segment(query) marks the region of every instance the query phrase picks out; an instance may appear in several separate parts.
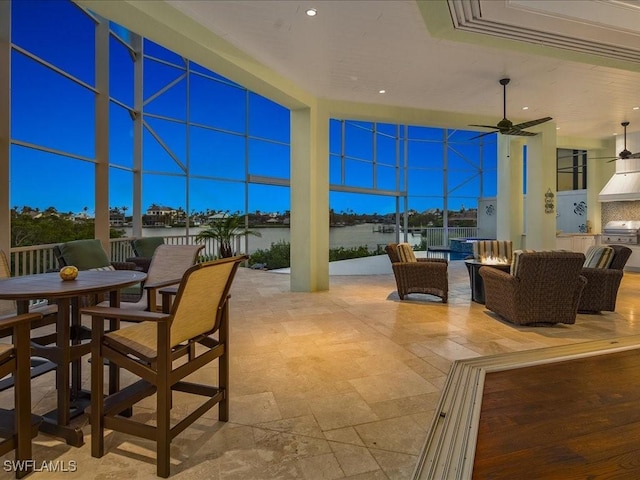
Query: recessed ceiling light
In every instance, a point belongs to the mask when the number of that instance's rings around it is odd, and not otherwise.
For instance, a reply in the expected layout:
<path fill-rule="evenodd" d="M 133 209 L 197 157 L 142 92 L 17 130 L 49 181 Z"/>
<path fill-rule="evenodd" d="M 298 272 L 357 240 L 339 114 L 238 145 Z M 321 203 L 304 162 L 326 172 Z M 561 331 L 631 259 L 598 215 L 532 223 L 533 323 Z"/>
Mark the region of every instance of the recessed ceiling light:
<path fill-rule="evenodd" d="M 382 89 L 378 91 L 380 92 L 378 93 L 382 94 L 386 93 L 386 90 Z"/>
<path fill-rule="evenodd" d="M 530 108 L 528 106 L 524 106 L 523 105 L 522 110 L 527 110 Z"/>
<path fill-rule="evenodd" d="M 640 106 L 636 106 L 632 108 L 634 109 L 632 110 L 640 110 Z"/>
<path fill-rule="evenodd" d="M 317 15 L 317 10 L 314 8 L 310 8 L 306 10 L 307 17 L 308 16 L 313 17 Z"/>

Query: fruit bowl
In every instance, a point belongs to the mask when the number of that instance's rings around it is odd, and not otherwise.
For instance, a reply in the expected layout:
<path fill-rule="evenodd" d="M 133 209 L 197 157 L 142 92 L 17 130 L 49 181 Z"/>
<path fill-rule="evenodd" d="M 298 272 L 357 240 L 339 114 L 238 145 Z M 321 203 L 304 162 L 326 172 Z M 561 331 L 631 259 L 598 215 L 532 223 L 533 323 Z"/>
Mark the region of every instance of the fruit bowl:
<path fill-rule="evenodd" d="M 67 281 L 74 280 L 77 278 L 78 274 L 78 268 L 74 266 L 65 266 L 60 269 L 59 274 L 62 279 L 62 280 Z"/>

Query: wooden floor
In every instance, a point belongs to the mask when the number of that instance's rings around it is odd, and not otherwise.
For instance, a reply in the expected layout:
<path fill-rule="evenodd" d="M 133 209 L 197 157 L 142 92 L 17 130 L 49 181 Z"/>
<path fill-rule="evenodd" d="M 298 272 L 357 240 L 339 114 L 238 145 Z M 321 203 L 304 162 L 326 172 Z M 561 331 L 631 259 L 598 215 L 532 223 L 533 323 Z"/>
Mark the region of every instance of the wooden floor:
<path fill-rule="evenodd" d="M 640 348 L 622 352 L 487 374 L 482 404 L 473 473 L 473 479 L 635 479 L 640 479 Z"/>

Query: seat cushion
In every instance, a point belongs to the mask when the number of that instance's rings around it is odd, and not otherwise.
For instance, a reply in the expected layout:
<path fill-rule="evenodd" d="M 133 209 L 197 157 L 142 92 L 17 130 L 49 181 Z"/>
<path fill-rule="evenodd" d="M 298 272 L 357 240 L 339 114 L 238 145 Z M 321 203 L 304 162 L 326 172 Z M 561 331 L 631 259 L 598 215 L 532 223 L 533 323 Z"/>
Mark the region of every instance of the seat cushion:
<path fill-rule="evenodd" d="M 585 256 L 586 258 L 583 267 L 588 268 L 609 268 L 613 259 L 614 251 L 610 246 L 602 245 L 590 246 Z"/>
<path fill-rule="evenodd" d="M 413 249 L 411 245 L 407 243 L 399 243 L 398 246 L 398 254 L 401 262 L 417 262 Z"/>
<path fill-rule="evenodd" d="M 100 240 L 94 239 L 87 239 L 83 240 L 77 240 L 64 243 L 59 245 L 59 251 L 66 265 L 74 265 L 80 270 L 87 270 L 110 266 L 110 260 L 102 246 Z"/>
<path fill-rule="evenodd" d="M 516 276 L 519 265 L 520 256 L 524 253 L 529 253 L 537 251 L 535 250 L 524 250 L 521 249 L 513 251 L 510 271 L 511 275 Z"/>

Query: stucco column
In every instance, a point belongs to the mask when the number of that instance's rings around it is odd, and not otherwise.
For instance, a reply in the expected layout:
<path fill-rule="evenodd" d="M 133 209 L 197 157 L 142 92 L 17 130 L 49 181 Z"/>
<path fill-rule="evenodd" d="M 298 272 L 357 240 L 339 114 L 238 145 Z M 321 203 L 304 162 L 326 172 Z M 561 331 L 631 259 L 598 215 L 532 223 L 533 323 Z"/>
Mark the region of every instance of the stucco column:
<path fill-rule="evenodd" d="M 540 134 L 527 138 L 527 183 L 525 213 L 526 249 L 551 250 L 556 248 L 556 178 L 557 174 L 556 157 L 556 123 L 548 122 L 539 127 Z M 553 207 L 550 211 L 546 211 L 546 193 L 551 193 L 553 197 Z"/>
<path fill-rule="evenodd" d="M 514 249 L 521 248 L 523 228 L 523 144 L 522 140 L 506 135 L 498 134 L 497 189 L 497 215 L 496 238 L 502 240 L 512 240 Z"/>
<path fill-rule="evenodd" d="M 602 212 L 601 203 L 599 200 L 599 193 L 611 177 L 615 172 L 615 162 L 607 162 L 607 160 L 598 157 L 614 156 L 618 153 L 611 153 L 615 150 L 614 145 L 614 138 L 609 141 L 610 146 L 600 149 L 590 150 L 587 159 L 587 220 L 591 221 L 592 229 L 592 233 L 602 233 Z"/>
<path fill-rule="evenodd" d="M 328 290 L 329 286 L 329 188 L 328 167 L 329 121 L 328 114 L 316 107 L 291 110 L 291 222 L 290 226 L 291 242 L 291 275 L 290 286 L 292 291 L 302 291 L 306 292 Z"/>

